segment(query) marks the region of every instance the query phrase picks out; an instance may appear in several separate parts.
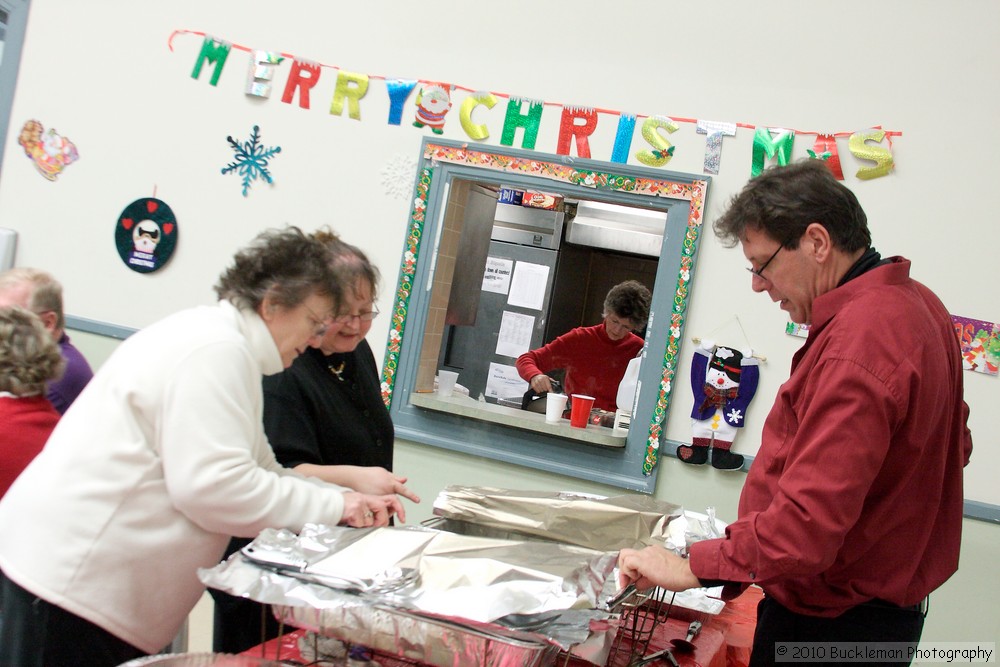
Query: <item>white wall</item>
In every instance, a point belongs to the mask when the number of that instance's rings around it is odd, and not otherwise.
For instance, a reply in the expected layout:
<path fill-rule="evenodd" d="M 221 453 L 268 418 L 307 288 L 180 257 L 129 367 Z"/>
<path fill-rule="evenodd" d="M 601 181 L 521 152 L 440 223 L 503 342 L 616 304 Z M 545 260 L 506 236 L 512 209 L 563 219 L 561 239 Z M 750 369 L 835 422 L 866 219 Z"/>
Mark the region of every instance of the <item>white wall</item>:
<path fill-rule="evenodd" d="M 988 0 L 807 3 L 789 1 L 646 3 L 437 2 L 431 5 L 374 0 L 361 6 L 312 1 L 284 5 L 256 0 L 174 0 L 169 2 L 33 0 L 0 181 L 0 224 L 20 232 L 19 264 L 49 268 L 65 282 L 68 313 L 131 327 L 141 327 L 176 309 L 212 300 L 212 284 L 235 250 L 263 228 L 290 223 L 311 229 L 326 223 L 369 252 L 384 274 L 383 304 L 393 291 L 410 201 L 384 182 L 386 170 L 415 155 L 426 131 L 412 127 L 412 98 L 399 127 L 385 124 L 388 106 L 383 83 L 373 78 L 359 121 L 328 114 L 336 76 L 326 68 L 308 110 L 279 102 L 288 69 L 279 70 L 270 100 L 243 95 L 248 56 L 234 48 L 217 87 L 191 77 L 202 38 L 183 34 L 167 44 L 173 30 L 201 31 L 251 48 L 285 52 L 354 72 L 447 82 L 566 104 L 824 132 L 854 131 L 877 124 L 904 133 L 891 144 L 897 169 L 887 177 L 862 182 L 853 175 L 863 164 L 838 143 L 847 181 L 867 210 L 877 249 L 913 259 L 915 276 L 936 290 L 954 314 L 1000 321 L 992 280 L 996 264 L 992 199 L 999 143 L 993 125 L 998 98 L 1000 4 Z M 740 326 L 755 349 L 769 358 L 737 451 L 755 452 L 764 415 L 800 341 L 784 335 L 784 315 L 763 296 L 751 293 L 740 252 L 722 248 L 707 230 L 700 248 L 686 333 L 741 344 Z M 990 568 L 998 537 L 996 525 L 968 521 L 962 570 L 943 590 L 929 620 L 927 636 L 937 639 L 983 641 L 1000 637 L 1000 613 L 980 600 L 997 598 L 998 579 Z M 397 464 L 425 497 L 412 518 L 427 518 L 436 491 L 450 483 L 613 491 L 548 474 L 487 462 L 410 443 L 399 443 Z M 154 194 L 172 207 L 181 226 L 179 248 L 167 268 L 140 276 L 123 267 L 113 243 L 115 221 L 128 202 Z M 967 498 L 1000 505 L 1000 493 L 991 473 L 1000 467 L 1000 449 L 990 417 L 1000 399 L 1000 379 L 966 373 L 966 389 L 977 447 L 967 474 Z M 697 509 L 716 504 L 721 517 L 733 516 L 743 475 L 689 468 L 666 459 L 656 496 Z M 74 140 L 82 156 L 53 183 L 40 178 L 17 144 L 20 126 L 32 118 Z M 257 181 L 244 199 L 237 177 L 218 173 L 233 158 L 225 136 L 244 140 L 258 123 L 265 145 L 283 147 L 272 163 L 273 187 Z M 752 131 L 744 129 L 725 141 L 721 173 L 714 178 L 707 209 L 709 223 L 749 178 Z M 701 173 L 704 138 L 682 122 L 669 170 Z M 687 441 L 690 398 L 677 391 L 666 437 Z M 547 106 L 537 150 L 555 153 L 559 109 Z M 592 145 L 595 158 L 609 157 L 615 121 L 604 115 Z M 498 145 L 505 102 L 478 112 Z M 465 139 L 455 108 L 446 126 L 445 138 Z M 381 319 L 369 335 L 374 344 L 384 340 L 389 321 Z M 800 136 L 793 156 L 804 157 L 813 137 Z M 107 345 L 78 336 L 99 357 Z M 677 378 L 689 373 L 685 358 Z"/>

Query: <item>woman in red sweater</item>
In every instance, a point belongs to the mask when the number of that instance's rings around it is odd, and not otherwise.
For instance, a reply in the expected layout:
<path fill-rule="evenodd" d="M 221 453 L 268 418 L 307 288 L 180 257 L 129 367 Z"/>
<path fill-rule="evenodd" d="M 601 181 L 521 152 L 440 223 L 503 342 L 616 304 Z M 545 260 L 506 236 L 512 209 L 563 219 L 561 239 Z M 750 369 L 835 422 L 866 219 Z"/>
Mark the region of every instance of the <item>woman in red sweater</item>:
<path fill-rule="evenodd" d="M 52 339 L 41 320 L 34 314 L 17 306 L 0 307 L 0 421 L 4 426 L 0 435 L 0 497 L 2 497 L 19 474 L 42 449 L 60 416 L 45 395 L 46 383 L 61 376 L 65 363 L 57 345 Z"/>
<path fill-rule="evenodd" d="M 598 325 L 575 328 L 540 348 L 523 354 L 515 361 L 518 373 L 537 394 L 552 391 L 552 378 L 546 373 L 562 367 L 566 371 L 564 383 L 566 394 L 583 394 L 595 397 L 594 407 L 606 411 L 616 411 L 617 391 L 629 361 L 638 355 L 643 345 L 643 339 L 632 332 L 643 328 L 648 318 L 651 295 L 649 290 L 639 282 L 631 280 L 614 286 L 607 294 L 604 303 L 602 322 Z"/>

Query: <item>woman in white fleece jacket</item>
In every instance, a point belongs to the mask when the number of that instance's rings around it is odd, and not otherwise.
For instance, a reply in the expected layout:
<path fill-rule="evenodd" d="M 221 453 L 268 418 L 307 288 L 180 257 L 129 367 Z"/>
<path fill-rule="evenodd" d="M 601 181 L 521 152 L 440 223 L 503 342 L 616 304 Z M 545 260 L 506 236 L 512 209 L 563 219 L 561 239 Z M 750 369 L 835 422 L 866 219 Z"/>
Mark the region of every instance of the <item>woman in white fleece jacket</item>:
<path fill-rule="evenodd" d="M 322 242 L 293 228 L 263 232 L 248 248 L 239 252 L 216 286 L 220 303 L 179 312 L 133 335 L 117 348 L 57 426 L 43 451 L 19 477 L 0 505 L 0 664 L 22 667 L 72 665 L 112 666 L 161 649 L 170 642 L 203 592 L 196 570 L 217 564 L 231 536 L 254 536 L 266 526 L 298 530 L 307 522 L 361 526 L 386 525 L 390 516 L 404 513 L 397 497 L 364 495 L 299 475 L 277 464 L 262 428 L 262 376 L 279 372 L 309 345 L 315 345 L 331 322 L 340 291 L 329 252 Z"/>

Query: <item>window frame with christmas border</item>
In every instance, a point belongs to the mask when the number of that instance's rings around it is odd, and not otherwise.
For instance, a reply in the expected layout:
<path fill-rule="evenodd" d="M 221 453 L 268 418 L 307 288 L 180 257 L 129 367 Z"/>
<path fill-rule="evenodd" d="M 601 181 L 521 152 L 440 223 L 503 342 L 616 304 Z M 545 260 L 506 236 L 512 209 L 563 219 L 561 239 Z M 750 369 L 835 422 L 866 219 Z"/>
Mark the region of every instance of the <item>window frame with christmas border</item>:
<path fill-rule="evenodd" d="M 397 438 L 650 494 L 655 488 L 660 451 L 680 350 L 689 295 L 710 181 L 709 177 L 516 149 L 457 142 L 428 137 L 423 140 L 417 167 L 414 194 L 390 316 L 391 320 L 382 370 L 381 392 L 396 425 Z M 654 288 L 635 410 L 624 448 L 598 447 L 575 439 L 428 408 L 414 390 L 424 336 L 427 327 L 438 244 L 440 240 L 449 187 L 456 179 L 509 185 L 583 199 L 658 210 L 667 214 Z"/>

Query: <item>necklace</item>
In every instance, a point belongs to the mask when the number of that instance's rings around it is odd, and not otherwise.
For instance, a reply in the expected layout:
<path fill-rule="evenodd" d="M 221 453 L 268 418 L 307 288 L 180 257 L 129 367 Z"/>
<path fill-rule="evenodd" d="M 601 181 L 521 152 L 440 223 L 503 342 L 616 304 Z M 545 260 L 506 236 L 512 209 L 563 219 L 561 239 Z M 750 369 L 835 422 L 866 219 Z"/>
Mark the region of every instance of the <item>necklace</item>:
<path fill-rule="evenodd" d="M 337 380 L 344 383 L 344 379 L 342 375 L 345 367 L 345 362 L 341 361 L 339 365 L 335 366 L 332 363 L 328 364 L 328 368 L 333 375 L 336 376 Z"/>

